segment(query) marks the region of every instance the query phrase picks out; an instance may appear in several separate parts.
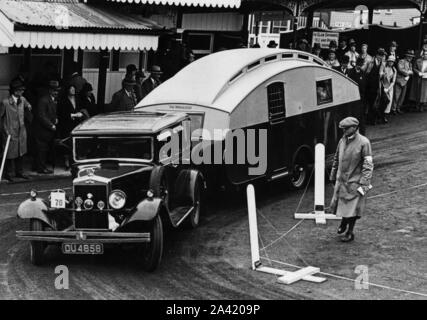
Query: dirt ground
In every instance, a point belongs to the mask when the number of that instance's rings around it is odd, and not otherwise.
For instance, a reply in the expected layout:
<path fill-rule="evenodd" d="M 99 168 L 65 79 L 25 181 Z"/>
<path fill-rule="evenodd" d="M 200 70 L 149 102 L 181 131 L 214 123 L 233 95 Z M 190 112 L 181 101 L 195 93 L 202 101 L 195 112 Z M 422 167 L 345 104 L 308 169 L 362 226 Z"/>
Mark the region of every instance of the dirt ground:
<path fill-rule="evenodd" d="M 319 226 L 312 221 L 303 221 L 285 237 L 261 253 L 263 265 L 296 270 L 271 260 L 299 266 L 316 265 L 328 280 L 320 285 L 302 281 L 288 286 L 278 283 L 276 276 L 250 271 L 250 253 L 245 193 L 235 195 L 233 203 L 222 201 L 211 202 L 209 214 L 202 218 L 200 227 L 194 230 L 182 230 L 168 234 L 161 267 L 151 274 L 140 271 L 126 251 L 116 250 L 98 257 L 64 256 L 55 246 L 48 249 L 48 264 L 36 268 L 30 264 L 28 243 L 16 241 L 15 230 L 26 229 L 26 224 L 15 218 L 17 206 L 27 195 L 3 195 L 12 192 L 23 192 L 29 190 L 31 184 L 0 185 L 0 298 L 11 299 L 235 299 L 427 299 L 427 293 L 427 164 L 427 113 L 412 113 L 394 117 L 388 125 L 369 127 L 367 133 L 372 143 L 375 167 L 373 182 L 374 189 L 370 191 L 366 214 L 356 225 L 354 242 L 346 244 L 340 242 L 336 231 L 338 221 L 328 221 L 327 225 Z M 276 183 L 257 188 L 258 221 L 261 247 L 270 243 L 299 223 L 292 217 L 301 200 L 300 212 L 312 211 L 313 191 L 311 186 L 303 198 L 303 191 L 289 192 L 282 183 Z M 60 264 L 68 266 L 70 271 L 70 288 L 66 290 L 55 290 L 55 267 Z M 369 289 L 355 289 L 356 266 L 368 266 Z M 39 189 L 51 189 L 70 185 L 69 179 L 34 183 Z M 327 201 L 331 199 L 332 185 L 326 188 Z"/>

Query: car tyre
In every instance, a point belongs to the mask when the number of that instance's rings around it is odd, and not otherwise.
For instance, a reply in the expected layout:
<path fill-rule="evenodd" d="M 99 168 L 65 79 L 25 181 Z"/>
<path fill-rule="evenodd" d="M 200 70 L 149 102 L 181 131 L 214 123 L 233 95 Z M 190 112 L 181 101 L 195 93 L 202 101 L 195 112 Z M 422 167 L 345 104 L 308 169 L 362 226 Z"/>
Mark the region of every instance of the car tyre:
<path fill-rule="evenodd" d="M 299 159 L 297 158 L 293 166 L 288 179 L 289 183 L 288 183 L 290 188 L 294 190 L 299 190 L 304 188 L 307 184 L 310 178 L 310 175 L 308 163 L 300 158 Z"/>
<path fill-rule="evenodd" d="M 32 264 L 35 265 L 39 265 L 43 264 L 44 260 L 44 253 L 46 246 L 47 246 L 45 242 L 41 241 L 30 241 L 30 259 Z M 43 222 L 37 219 L 31 219 L 30 222 L 30 231 L 44 231 L 44 227 Z"/>
<path fill-rule="evenodd" d="M 140 250 L 140 259 L 142 266 L 145 271 L 150 272 L 154 271 L 159 265 L 161 260 L 163 249 L 163 241 L 164 241 L 162 220 L 159 213 L 153 220 L 149 229 L 150 237 L 150 243 L 144 244 L 142 250 Z"/>

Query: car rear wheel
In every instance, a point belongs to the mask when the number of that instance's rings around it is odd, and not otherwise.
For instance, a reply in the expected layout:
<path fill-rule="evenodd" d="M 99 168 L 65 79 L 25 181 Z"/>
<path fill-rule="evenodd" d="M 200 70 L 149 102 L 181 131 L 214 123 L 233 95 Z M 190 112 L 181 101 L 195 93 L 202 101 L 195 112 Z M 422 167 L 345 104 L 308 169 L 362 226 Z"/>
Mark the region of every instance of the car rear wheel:
<path fill-rule="evenodd" d="M 161 260 L 163 249 L 163 227 L 161 218 L 159 213 L 152 221 L 148 231 L 150 234 L 150 242 L 146 244 L 143 244 L 142 249 L 139 253 L 142 266 L 145 271 L 151 272 L 155 270 L 159 265 Z"/>
<path fill-rule="evenodd" d="M 293 189 L 298 190 L 304 188 L 307 184 L 310 176 L 308 163 L 304 160 L 300 158 L 296 159 L 289 177 L 289 186 Z"/>
<path fill-rule="evenodd" d="M 45 242 L 41 241 L 30 241 L 30 259 L 32 264 L 35 265 L 41 265 L 44 261 L 44 252 L 47 245 Z M 42 221 L 41 221 L 37 219 L 31 219 L 30 222 L 30 231 L 43 231 L 44 227 Z"/>

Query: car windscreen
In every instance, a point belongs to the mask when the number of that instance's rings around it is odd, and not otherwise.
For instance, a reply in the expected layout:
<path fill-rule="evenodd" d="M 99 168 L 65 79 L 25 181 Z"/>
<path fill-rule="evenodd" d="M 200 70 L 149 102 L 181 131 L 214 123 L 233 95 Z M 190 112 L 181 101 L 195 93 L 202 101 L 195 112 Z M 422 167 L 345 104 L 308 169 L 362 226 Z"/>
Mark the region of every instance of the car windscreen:
<path fill-rule="evenodd" d="M 104 159 L 108 158 L 121 159 L 131 159 L 152 160 L 153 156 L 152 143 L 152 137 L 95 137 L 74 137 L 74 156 L 76 161 L 95 159 Z"/>

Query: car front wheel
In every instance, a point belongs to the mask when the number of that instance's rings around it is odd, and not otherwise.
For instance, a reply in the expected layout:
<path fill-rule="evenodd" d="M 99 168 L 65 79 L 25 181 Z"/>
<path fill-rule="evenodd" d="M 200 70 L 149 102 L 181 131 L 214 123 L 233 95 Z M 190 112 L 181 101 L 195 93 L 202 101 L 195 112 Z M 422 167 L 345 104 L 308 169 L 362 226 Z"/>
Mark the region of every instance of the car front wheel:
<path fill-rule="evenodd" d="M 46 243 L 42 241 L 30 241 L 30 259 L 32 264 L 35 265 L 41 265 L 44 261 L 44 252 L 46 247 Z M 31 219 L 30 222 L 30 231 L 43 231 L 44 229 L 43 223 L 40 220 L 36 219 Z"/>
<path fill-rule="evenodd" d="M 163 227 L 161 218 L 159 213 L 153 220 L 150 224 L 148 231 L 150 234 L 150 242 L 146 244 L 143 244 L 142 250 L 138 253 L 142 256 L 140 256 L 141 263 L 144 270 L 150 272 L 154 271 L 159 265 L 161 260 L 163 249 Z"/>

